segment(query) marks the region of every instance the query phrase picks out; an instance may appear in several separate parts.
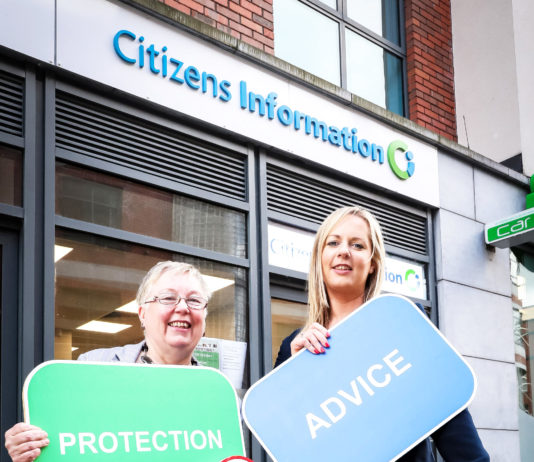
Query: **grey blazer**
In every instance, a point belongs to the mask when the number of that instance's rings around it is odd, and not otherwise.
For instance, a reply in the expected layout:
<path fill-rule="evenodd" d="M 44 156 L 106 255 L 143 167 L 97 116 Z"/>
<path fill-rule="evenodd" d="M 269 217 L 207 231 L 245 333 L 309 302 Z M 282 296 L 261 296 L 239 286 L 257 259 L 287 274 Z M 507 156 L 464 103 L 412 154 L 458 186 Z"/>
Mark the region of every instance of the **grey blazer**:
<path fill-rule="evenodd" d="M 130 344 L 119 347 L 97 349 L 81 354 L 78 358 L 78 360 L 83 361 L 110 362 L 118 362 L 135 363 L 138 357 L 142 347 L 145 342 L 144 340 L 137 344 Z"/>

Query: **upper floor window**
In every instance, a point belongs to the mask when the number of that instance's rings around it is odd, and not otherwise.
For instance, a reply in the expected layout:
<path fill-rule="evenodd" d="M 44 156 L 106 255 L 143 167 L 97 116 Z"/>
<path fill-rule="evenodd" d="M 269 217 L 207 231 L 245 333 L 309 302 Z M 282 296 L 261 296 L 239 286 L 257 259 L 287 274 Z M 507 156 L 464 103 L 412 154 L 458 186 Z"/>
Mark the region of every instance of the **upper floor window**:
<path fill-rule="evenodd" d="M 404 66 L 405 52 L 401 27 L 401 0 L 274 0 L 274 39 L 276 56 L 378 105 L 401 115 L 405 115 L 404 86 Z"/>

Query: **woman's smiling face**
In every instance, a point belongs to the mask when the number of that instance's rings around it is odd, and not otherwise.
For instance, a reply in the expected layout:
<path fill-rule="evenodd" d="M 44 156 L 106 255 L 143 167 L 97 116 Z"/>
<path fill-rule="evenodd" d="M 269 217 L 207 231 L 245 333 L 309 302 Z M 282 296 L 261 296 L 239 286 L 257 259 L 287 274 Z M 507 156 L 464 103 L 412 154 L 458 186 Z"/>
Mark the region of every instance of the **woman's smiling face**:
<path fill-rule="evenodd" d="M 324 282 L 328 295 L 346 298 L 356 298 L 364 295 L 366 282 L 369 275 L 375 270 L 372 261 L 372 246 L 370 236 L 370 229 L 366 220 L 356 215 L 348 215 L 341 219 L 332 229 L 328 235 L 321 256 L 321 262 Z"/>
<path fill-rule="evenodd" d="M 166 357 L 175 356 L 178 350 L 192 353 L 204 332 L 205 328 L 206 309 L 196 310 L 187 307 L 185 300 L 190 297 L 199 297 L 206 298 L 202 291 L 200 280 L 188 273 L 181 273 L 165 272 L 152 286 L 149 291 L 146 300 L 151 300 L 164 294 L 182 298 L 177 305 L 164 305 L 156 301 L 149 303 L 144 303 L 139 310 L 139 317 L 145 328 L 145 337 L 150 348 L 153 348 L 159 357 Z"/>

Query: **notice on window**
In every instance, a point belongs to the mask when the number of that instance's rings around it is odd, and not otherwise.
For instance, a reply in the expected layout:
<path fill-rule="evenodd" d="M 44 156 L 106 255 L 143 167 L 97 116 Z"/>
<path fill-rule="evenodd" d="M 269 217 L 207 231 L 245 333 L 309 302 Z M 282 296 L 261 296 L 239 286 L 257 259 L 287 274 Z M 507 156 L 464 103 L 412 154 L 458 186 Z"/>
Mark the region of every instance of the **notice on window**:
<path fill-rule="evenodd" d="M 194 352 L 194 356 L 201 365 L 218 369 L 224 374 L 236 389 L 242 388 L 242 384 L 245 364 L 247 343 L 245 342 L 203 337 L 198 344 Z"/>

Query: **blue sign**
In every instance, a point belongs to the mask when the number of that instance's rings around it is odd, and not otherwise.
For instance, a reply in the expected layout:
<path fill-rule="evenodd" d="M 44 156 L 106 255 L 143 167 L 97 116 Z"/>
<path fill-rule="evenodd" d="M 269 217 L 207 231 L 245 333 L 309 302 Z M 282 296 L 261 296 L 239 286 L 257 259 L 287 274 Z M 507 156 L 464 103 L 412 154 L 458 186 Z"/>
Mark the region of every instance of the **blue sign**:
<path fill-rule="evenodd" d="M 324 354 L 314 355 L 306 350 L 296 355 L 255 384 L 246 394 L 243 405 L 243 415 L 248 426 L 275 461 L 320 460 L 380 462 L 395 460 L 467 406 L 473 397 L 476 387 L 476 378 L 468 365 L 420 310 L 408 300 L 400 296 L 383 295 L 367 303 L 330 331 L 329 348 Z"/>

